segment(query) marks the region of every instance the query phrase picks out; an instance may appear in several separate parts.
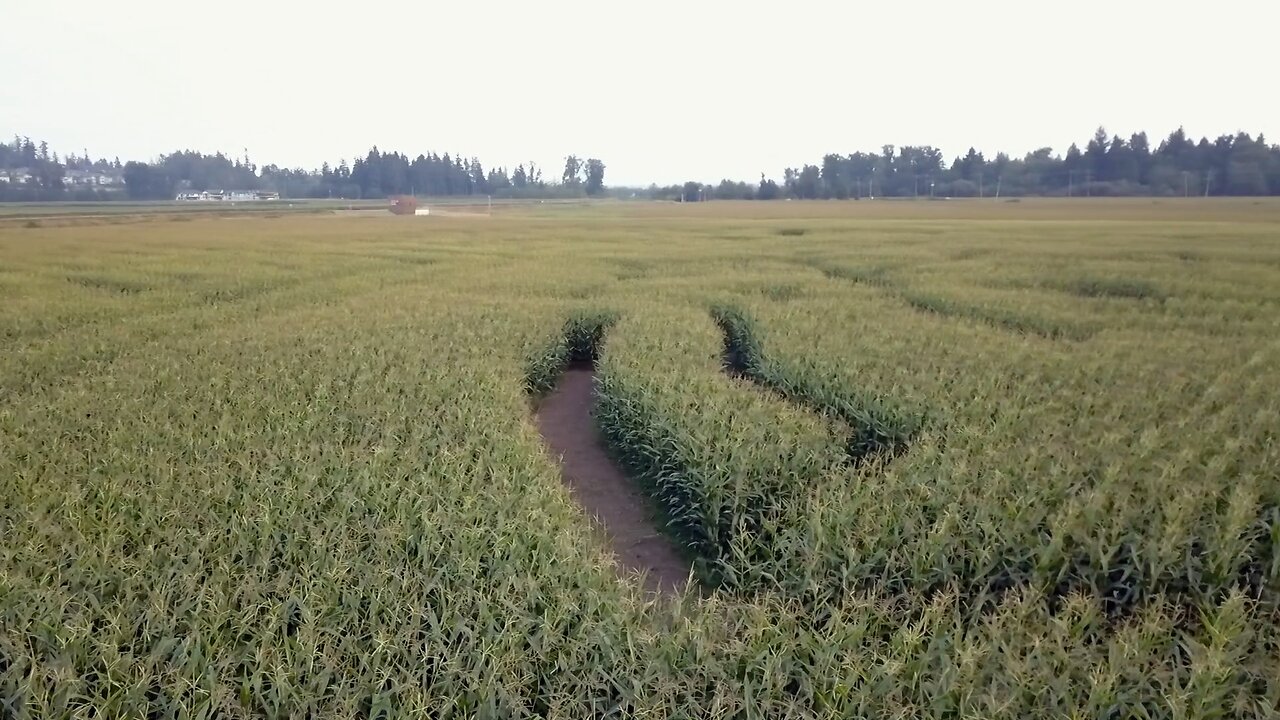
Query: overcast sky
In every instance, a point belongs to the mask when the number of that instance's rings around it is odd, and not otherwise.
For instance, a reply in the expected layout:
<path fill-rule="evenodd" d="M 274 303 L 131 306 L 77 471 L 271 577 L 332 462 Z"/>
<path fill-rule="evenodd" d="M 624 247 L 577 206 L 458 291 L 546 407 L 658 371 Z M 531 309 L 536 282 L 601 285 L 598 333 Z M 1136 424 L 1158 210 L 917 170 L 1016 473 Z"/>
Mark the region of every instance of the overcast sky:
<path fill-rule="evenodd" d="M 1156 140 L 1181 124 L 1195 137 L 1247 130 L 1280 142 L 1280 97 L 1276 82 L 1280 0 L 1153 0 L 837 2 L 794 0 L 778 3 L 649 0 L 630 4 L 563 0 L 432 3 L 416 0 L 376 2 L 15 0 L 4 7 L 5 40 L 0 45 L 0 133 L 46 139 L 55 150 L 144 159 L 182 148 L 250 154 L 255 162 L 308 167 L 364 153 L 374 143 L 384 150 L 458 152 L 478 156 L 487 167 L 535 160 L 557 176 L 567 153 L 604 159 L 609 185 L 755 178 L 839 152 L 874 149 L 885 143 L 938 145 L 949 159 L 973 145 L 990 154 L 1083 142 L 1099 124 L 1124 135 L 1144 129 Z"/>

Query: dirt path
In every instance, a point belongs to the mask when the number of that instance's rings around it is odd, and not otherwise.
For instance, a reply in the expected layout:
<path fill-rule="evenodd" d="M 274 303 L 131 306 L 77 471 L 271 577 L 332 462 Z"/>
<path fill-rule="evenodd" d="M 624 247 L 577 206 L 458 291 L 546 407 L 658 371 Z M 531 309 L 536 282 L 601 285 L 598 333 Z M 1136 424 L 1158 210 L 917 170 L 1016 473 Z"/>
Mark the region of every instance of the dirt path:
<path fill-rule="evenodd" d="M 655 592 L 677 592 L 687 585 L 690 567 L 670 538 L 660 532 L 655 522 L 650 502 L 614 464 L 603 447 L 591 415 L 594 404 L 593 370 L 587 367 L 571 367 L 565 373 L 555 390 L 542 401 L 537 410 L 537 422 L 545 442 L 560 459 L 563 480 L 584 510 L 594 517 L 608 539 L 621 568 L 646 572 L 646 589 Z"/>

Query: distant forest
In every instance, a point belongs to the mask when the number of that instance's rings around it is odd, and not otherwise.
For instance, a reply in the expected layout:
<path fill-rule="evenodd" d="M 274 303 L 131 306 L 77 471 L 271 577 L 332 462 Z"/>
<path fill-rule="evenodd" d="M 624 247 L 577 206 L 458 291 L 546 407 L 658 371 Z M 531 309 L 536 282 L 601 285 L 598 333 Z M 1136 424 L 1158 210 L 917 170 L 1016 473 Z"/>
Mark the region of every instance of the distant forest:
<path fill-rule="evenodd" d="M 559 174 L 549 178 L 535 163 L 485 170 L 479 159 L 458 154 L 420 154 L 415 157 L 373 148 L 365 156 L 312 170 L 257 165 L 250 159 L 180 150 L 151 162 L 109 160 L 51 152 L 46 144 L 20 137 L 0 146 L 0 201 L 171 199 L 180 193 L 220 189 L 274 191 L 284 198 L 379 198 L 407 194 L 426 196 L 565 197 L 615 196 L 690 201 L 729 199 L 840 199 L 877 197 L 1160 196 L 1280 195 L 1280 147 L 1243 133 L 1193 141 L 1180 127 L 1153 147 L 1145 131 L 1123 138 L 1099 128 L 1083 149 L 1074 143 L 1061 156 L 1046 146 L 1017 159 L 1000 152 L 991 159 L 972 149 L 948 163 L 940 150 L 930 146 L 883 146 L 880 151 L 825 155 L 819 163 L 784 169 L 779 179 L 762 175 L 758 183 L 726 180 L 713 185 L 692 181 L 673 186 L 607 190 L 604 184 L 605 166 L 600 159 L 569 156 Z"/>
<path fill-rule="evenodd" d="M 828 154 L 818 163 L 785 169 L 780 182 L 763 176 L 758 184 L 724 180 L 715 186 L 691 182 L 676 186 L 648 188 L 646 195 L 674 200 L 729 199 L 912 197 L 1104 196 L 1245 196 L 1280 195 L 1280 146 L 1268 146 L 1262 134 L 1255 139 L 1246 133 L 1192 141 L 1180 127 L 1153 148 L 1145 131 L 1125 139 L 1099 128 L 1083 149 L 1073 143 L 1062 156 L 1046 146 L 1017 159 L 1001 152 L 991 159 L 973 149 L 947 163 L 942 152 L 930 146 L 884 146 L 880 152 L 856 152 L 848 155 Z"/>
<path fill-rule="evenodd" d="M 181 151 L 166 155 L 154 162 L 90 160 L 86 151 L 82 158 L 70 153 L 62 158 L 42 141 L 38 145 L 28 138 L 16 138 L 9 144 L 0 144 L 0 201 L 167 200 L 180 194 L 216 190 L 277 191 L 282 198 L 322 198 L 367 199 L 414 194 L 422 196 L 581 197 L 603 195 L 605 166 L 599 159 L 568 156 L 562 170 L 552 183 L 535 163 L 519 164 L 512 172 L 503 167 L 486 171 L 478 159 L 455 155 L 421 154 L 414 158 L 395 152 L 382 152 L 376 147 L 349 164 L 344 160 L 312 171 L 255 164 L 248 156 L 241 158 Z"/>

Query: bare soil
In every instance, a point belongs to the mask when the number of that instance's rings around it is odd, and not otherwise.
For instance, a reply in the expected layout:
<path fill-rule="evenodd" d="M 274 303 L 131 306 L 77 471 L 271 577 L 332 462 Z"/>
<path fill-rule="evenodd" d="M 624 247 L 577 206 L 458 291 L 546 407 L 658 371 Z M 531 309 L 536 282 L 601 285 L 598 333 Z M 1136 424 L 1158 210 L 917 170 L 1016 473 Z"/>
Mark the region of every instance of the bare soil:
<path fill-rule="evenodd" d="M 655 593 L 670 593 L 682 591 L 689 581 L 690 565 L 673 540 L 661 532 L 652 503 L 618 468 L 607 454 L 592 418 L 594 403 L 594 372 L 589 366 L 577 365 L 568 369 L 553 392 L 540 403 L 537 409 L 537 423 L 545 442 L 560 459 L 563 480 L 580 506 L 592 517 L 607 538 L 621 570 L 644 572 L 646 589 Z"/>

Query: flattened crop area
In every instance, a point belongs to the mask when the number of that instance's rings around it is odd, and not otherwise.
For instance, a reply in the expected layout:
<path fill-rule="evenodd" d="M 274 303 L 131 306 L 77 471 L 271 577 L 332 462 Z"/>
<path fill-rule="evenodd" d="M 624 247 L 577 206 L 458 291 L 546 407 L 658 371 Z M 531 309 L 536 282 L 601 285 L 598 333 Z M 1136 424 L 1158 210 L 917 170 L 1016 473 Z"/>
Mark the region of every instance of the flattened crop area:
<path fill-rule="evenodd" d="M 670 206 L 592 205 L 487 220 L 324 217 L 0 229 L 0 717 L 921 717 L 1274 717 L 1280 704 L 1280 474 L 1280 208 L 1258 207 L 1248 221 L 1189 222 L 1181 205 L 1166 223 L 1152 206 L 1126 221 L 1120 203 L 1072 205 L 1073 221 L 1042 220 L 1032 202 L 967 206 L 961 221 L 866 203 Z"/>

